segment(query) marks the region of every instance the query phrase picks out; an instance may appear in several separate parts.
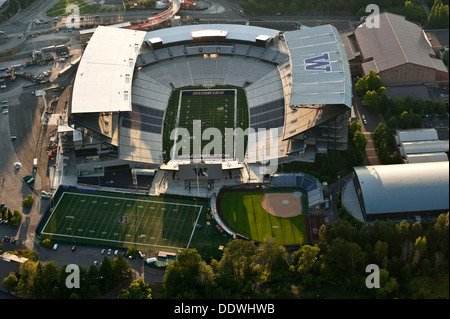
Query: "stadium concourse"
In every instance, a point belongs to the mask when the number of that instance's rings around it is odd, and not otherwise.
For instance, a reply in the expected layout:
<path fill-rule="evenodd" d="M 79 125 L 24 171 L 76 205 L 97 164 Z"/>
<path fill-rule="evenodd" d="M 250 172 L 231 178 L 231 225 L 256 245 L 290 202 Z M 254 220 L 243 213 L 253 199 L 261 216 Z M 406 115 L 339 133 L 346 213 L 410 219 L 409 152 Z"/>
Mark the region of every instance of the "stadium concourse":
<path fill-rule="evenodd" d="M 130 170 L 122 185 L 115 184 L 110 186 L 133 189 L 153 194 L 172 193 L 208 197 L 222 186 L 267 182 L 280 164 L 295 161 L 314 162 L 316 154 L 325 154 L 330 150 L 343 150 L 347 148 L 348 124 L 351 107 L 351 81 L 346 54 L 337 30 L 331 24 L 285 32 L 261 27 L 226 24 L 210 24 L 172 27 L 149 32 L 99 26 L 92 36 L 80 62 L 74 82 L 68 117 L 69 124 L 73 130 L 66 133 L 74 149 L 77 176 L 86 183 L 99 184 L 107 176 L 114 176 L 114 170 Z M 235 153 L 214 158 L 201 158 L 197 163 L 192 156 L 174 159 L 165 150 L 164 130 L 175 125 L 175 132 L 186 124 L 191 127 L 196 119 L 190 119 L 182 124 L 174 112 L 168 110 L 171 97 L 185 89 L 210 90 L 242 90 L 245 94 L 246 104 L 244 112 L 238 110 L 240 105 L 229 108 L 217 106 L 217 111 L 227 110 L 229 129 L 249 128 L 248 143 L 242 156 Z M 186 105 L 191 108 L 183 114 L 195 113 L 195 104 Z M 248 112 L 247 122 L 235 119 Z M 268 165 L 273 170 L 264 170 Z M 211 122 L 202 120 L 205 125 Z"/>

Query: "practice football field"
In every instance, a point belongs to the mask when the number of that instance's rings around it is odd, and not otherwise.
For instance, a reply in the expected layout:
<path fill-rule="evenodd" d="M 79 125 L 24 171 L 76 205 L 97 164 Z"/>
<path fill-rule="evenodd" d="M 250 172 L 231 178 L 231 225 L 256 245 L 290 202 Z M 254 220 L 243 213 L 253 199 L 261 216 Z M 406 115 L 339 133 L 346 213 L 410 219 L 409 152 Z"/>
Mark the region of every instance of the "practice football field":
<path fill-rule="evenodd" d="M 131 196 L 116 196 L 102 195 L 95 193 L 64 191 L 57 200 L 49 217 L 45 219 L 40 232 L 40 236 L 72 242 L 80 242 L 92 244 L 102 244 L 125 247 L 133 244 L 166 248 L 188 248 L 194 234 L 198 220 L 204 206 L 198 205 L 193 201 L 146 197 L 144 199 Z"/>

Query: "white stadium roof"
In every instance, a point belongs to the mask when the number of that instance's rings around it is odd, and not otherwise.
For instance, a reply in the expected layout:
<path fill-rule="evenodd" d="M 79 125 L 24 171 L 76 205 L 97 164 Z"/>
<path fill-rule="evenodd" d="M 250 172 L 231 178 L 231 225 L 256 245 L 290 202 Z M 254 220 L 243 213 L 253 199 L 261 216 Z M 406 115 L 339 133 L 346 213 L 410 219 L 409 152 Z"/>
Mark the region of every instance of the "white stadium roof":
<path fill-rule="evenodd" d="M 72 105 L 72 113 L 112 112 L 125 111 L 131 111 L 131 94 L 132 80 L 135 63 L 145 36 L 146 32 L 115 28 L 99 26 L 90 40 L 81 60 L 78 69 L 74 85 Z"/>
<path fill-rule="evenodd" d="M 216 36 L 223 37 L 229 40 L 252 42 L 256 42 L 256 38 L 261 39 L 261 36 L 266 36 L 265 39 L 272 38 L 280 32 L 277 30 L 267 28 L 252 26 L 247 26 L 227 24 L 213 24 L 211 25 L 189 25 L 180 27 L 168 28 L 152 31 L 148 33 L 145 39 L 146 40 L 157 37 L 162 39 L 163 45 L 172 44 L 180 42 L 191 41 L 195 38 L 203 36 L 205 37 Z"/>
<path fill-rule="evenodd" d="M 362 193 L 365 209 L 367 215 L 374 214 L 405 212 L 417 212 L 424 211 L 445 210 L 449 210 L 449 163 L 447 162 L 420 163 L 410 164 L 382 165 L 359 167 L 354 168 L 356 174 L 358 178 Z"/>

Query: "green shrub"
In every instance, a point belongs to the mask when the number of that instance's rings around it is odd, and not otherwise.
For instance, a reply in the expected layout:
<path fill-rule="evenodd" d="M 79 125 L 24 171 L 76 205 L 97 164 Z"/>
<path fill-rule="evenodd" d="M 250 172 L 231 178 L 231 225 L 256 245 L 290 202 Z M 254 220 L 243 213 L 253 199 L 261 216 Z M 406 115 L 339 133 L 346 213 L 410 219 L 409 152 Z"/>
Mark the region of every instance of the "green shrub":
<path fill-rule="evenodd" d="M 29 195 L 23 200 L 22 205 L 25 207 L 30 207 L 33 203 L 33 198 L 31 194 Z"/>
<path fill-rule="evenodd" d="M 40 245 L 43 247 L 50 249 L 53 247 L 53 244 L 49 238 L 46 238 L 40 242 Z"/>

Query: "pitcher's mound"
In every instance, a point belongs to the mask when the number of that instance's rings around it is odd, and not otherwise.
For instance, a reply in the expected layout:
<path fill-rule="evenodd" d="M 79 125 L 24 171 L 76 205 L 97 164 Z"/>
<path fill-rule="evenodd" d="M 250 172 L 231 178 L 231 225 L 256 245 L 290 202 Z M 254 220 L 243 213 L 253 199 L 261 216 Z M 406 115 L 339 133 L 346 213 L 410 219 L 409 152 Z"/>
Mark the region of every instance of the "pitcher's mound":
<path fill-rule="evenodd" d="M 302 214 L 301 196 L 301 192 L 296 192 L 292 193 L 269 193 L 264 195 L 261 202 L 262 208 L 266 211 L 274 216 L 281 217 L 294 217 Z"/>

